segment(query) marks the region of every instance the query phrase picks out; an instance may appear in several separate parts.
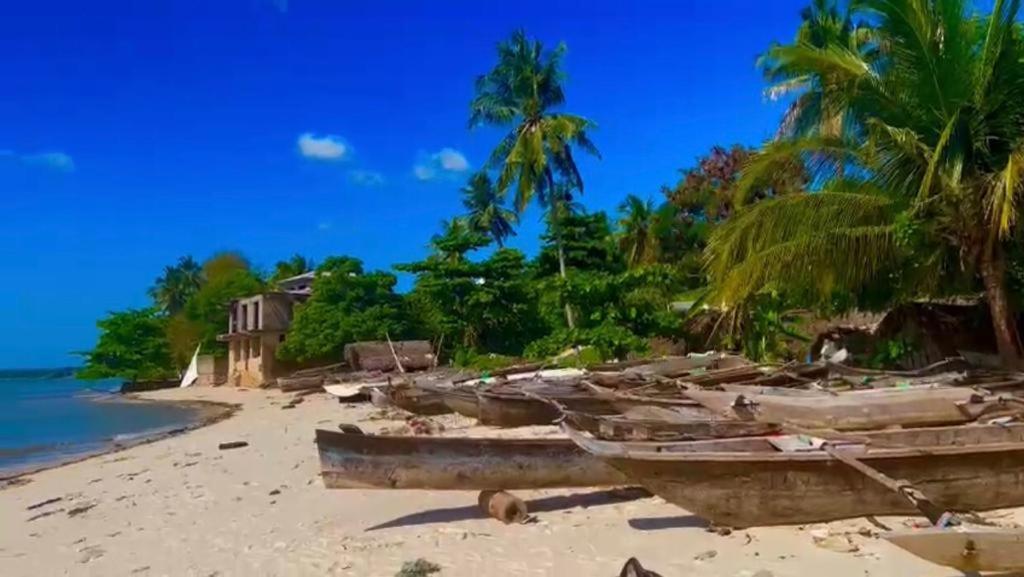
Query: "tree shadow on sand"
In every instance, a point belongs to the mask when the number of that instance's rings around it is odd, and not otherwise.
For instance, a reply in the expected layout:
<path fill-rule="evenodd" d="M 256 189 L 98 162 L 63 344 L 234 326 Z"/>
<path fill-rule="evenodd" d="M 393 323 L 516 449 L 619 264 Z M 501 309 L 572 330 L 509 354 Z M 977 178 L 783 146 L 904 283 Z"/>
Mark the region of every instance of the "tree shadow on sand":
<path fill-rule="evenodd" d="M 641 489 L 616 489 L 547 497 L 525 501 L 530 514 L 549 512 L 577 508 L 585 508 L 608 505 L 632 501 L 648 497 L 649 493 Z M 404 516 L 367 528 L 366 532 L 398 527 L 435 524 L 488 518 L 475 504 L 460 507 L 433 509 Z"/>

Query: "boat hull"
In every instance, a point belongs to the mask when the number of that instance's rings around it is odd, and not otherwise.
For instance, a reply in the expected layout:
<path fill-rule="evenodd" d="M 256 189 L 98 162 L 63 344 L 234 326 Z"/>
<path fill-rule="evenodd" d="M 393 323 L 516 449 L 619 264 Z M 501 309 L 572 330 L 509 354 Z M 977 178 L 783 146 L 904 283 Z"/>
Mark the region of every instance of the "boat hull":
<path fill-rule="evenodd" d="M 508 395 L 495 395 L 487 393 L 478 393 L 478 419 L 481 424 L 496 427 L 509 428 L 538 425 L 551 425 L 560 417 L 560 412 L 556 406 L 535 398 L 523 397 Z"/>
<path fill-rule="evenodd" d="M 580 449 L 568 439 L 547 439 L 541 440 L 373 436 L 316 430 L 316 439 L 325 487 L 335 489 L 519 490 L 553 488 L 615 486 L 629 484 L 620 472 Z"/>
<path fill-rule="evenodd" d="M 631 479 L 664 499 L 718 525 L 736 527 L 814 523 L 870 515 L 920 514 L 907 500 L 822 451 L 802 453 L 773 452 L 762 448 L 768 440 L 759 438 L 679 443 L 615 443 L 597 440 L 565 426 L 571 437 L 586 450 L 604 459 Z M 955 511 L 980 511 L 1024 505 L 1024 424 L 1009 427 L 971 426 L 860 434 L 869 446 L 896 446 L 900 449 L 872 449 L 857 455 L 859 460 L 891 477 L 908 481 L 941 507 Z"/>
<path fill-rule="evenodd" d="M 940 388 L 934 389 L 884 390 L 843 393 L 832 396 L 790 396 L 771 394 L 743 394 L 732 392 L 689 390 L 686 395 L 701 404 L 727 417 L 741 420 L 782 423 L 813 429 L 856 430 L 880 429 L 893 426 L 918 427 L 961 424 L 972 421 L 982 415 L 994 417 L 1007 414 L 1018 414 L 1022 412 L 1022 406 L 994 397 L 985 398 L 969 388 Z"/>
<path fill-rule="evenodd" d="M 930 562 L 955 569 L 963 573 L 974 574 L 982 572 L 1015 572 L 1024 570 L 1024 531 L 1017 529 L 982 528 L 962 530 L 940 529 L 924 529 L 886 534 L 883 538 L 911 553 Z"/>
<path fill-rule="evenodd" d="M 586 413 L 567 411 L 563 415 L 572 425 L 591 434 L 600 439 L 612 441 L 644 441 L 673 442 L 735 437 L 771 435 L 780 432 L 780 427 L 774 424 L 766 423 L 705 419 L 697 419 L 685 421 L 673 421 L 654 419 L 634 419 L 622 416 L 591 415 Z"/>

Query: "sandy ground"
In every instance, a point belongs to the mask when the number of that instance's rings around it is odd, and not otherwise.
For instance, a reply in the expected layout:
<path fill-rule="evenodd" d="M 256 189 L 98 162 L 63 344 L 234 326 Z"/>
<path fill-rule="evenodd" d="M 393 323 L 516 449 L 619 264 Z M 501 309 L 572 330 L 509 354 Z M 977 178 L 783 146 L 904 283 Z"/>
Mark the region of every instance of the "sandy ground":
<path fill-rule="evenodd" d="M 440 565 L 444 577 L 519 576 L 614 577 L 631 555 L 665 576 L 779 577 L 827 574 L 831 577 L 905 576 L 946 577 L 957 573 L 924 562 L 875 537 L 879 528 L 864 519 L 816 526 L 744 530 L 724 536 L 707 531 L 704 522 L 654 497 L 625 501 L 601 490 L 520 492 L 538 518 L 532 524 L 507 526 L 478 514 L 475 492 L 328 491 L 321 484 L 312 430 L 317 427 L 335 429 L 340 422 L 357 423 L 369 432 L 399 425 L 396 421 L 365 420 L 374 410 L 367 406 L 344 406 L 322 394 L 310 396 L 292 410 L 281 410 L 292 396 L 274 392 L 221 389 L 195 389 L 152 392 L 144 396 L 159 399 L 198 399 L 242 404 L 241 410 L 230 419 L 178 436 L 31 475 L 28 483 L 0 490 L 0 576 L 249 576 L 322 575 L 393 576 L 406 561 L 424 558 Z M 449 434 L 495 434 L 453 417 L 444 417 Z M 1024 519 L 1020 511 L 988 515 L 1004 524 Z M 249 447 L 221 452 L 219 442 L 247 440 Z M 885 518 L 880 522 L 899 529 L 906 520 Z M 56 502 L 30 509 L 32 505 L 58 498 Z"/>

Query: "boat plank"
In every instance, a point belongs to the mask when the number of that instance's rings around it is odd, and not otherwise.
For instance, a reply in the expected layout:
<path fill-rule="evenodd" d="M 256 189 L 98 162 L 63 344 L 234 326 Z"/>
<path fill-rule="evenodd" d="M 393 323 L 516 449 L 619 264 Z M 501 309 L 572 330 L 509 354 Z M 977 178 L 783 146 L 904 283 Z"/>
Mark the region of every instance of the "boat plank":
<path fill-rule="evenodd" d="M 883 535 L 886 540 L 911 553 L 930 562 L 955 569 L 965 573 L 978 572 L 1011 572 L 1024 570 L 1024 530 L 1016 529 L 975 529 L 957 530 L 929 528 L 920 530 L 895 532 Z"/>

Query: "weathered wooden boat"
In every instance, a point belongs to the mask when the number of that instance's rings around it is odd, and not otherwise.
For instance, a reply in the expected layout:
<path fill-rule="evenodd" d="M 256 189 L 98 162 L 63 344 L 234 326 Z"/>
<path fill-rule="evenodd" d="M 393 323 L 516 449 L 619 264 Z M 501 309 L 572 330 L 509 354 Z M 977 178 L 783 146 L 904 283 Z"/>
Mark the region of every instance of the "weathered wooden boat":
<path fill-rule="evenodd" d="M 628 415 L 595 415 L 571 411 L 563 411 L 563 416 L 573 427 L 587 432 L 599 439 L 613 441 L 646 441 L 671 442 L 768 435 L 780 433 L 781 427 L 775 424 L 721 419 L 709 414 L 688 415 L 684 413 L 674 418 L 660 413 L 643 419 Z"/>
<path fill-rule="evenodd" d="M 472 418 L 479 418 L 479 404 L 477 396 L 477 387 L 465 385 L 455 386 L 418 385 L 421 389 L 428 391 L 437 395 L 441 398 L 443 403 L 452 411 L 461 415 Z"/>
<path fill-rule="evenodd" d="M 916 427 L 961 424 L 973 421 L 983 416 L 995 417 L 1024 412 L 1022 401 L 1011 397 L 985 396 L 971 389 L 961 388 L 915 389 L 911 388 L 808 397 L 767 394 L 743 394 L 719 391 L 687 390 L 688 397 L 728 418 L 788 424 L 811 429 L 857 430 L 879 429 L 892 426 Z"/>
<path fill-rule="evenodd" d="M 552 424 L 559 418 L 560 413 L 557 407 L 540 399 L 526 396 L 522 394 L 510 394 L 494 393 L 487 391 L 479 391 L 477 395 L 478 401 L 478 419 L 481 424 L 495 427 L 510 428 L 537 425 L 547 425 Z"/>
<path fill-rule="evenodd" d="M 919 512 L 907 499 L 863 475 L 821 449 L 786 453 L 777 448 L 786 437 L 760 437 L 672 443 L 638 443 L 601 441 L 564 422 L 563 429 L 578 445 L 623 472 L 629 479 L 663 498 L 718 525 L 736 527 L 813 523 L 868 515 L 913 514 Z M 949 511 L 980 511 L 1024 505 L 1024 424 L 1006 425 L 975 425 L 856 433 L 857 444 L 829 443 L 833 450 L 849 451 L 859 461 L 895 479 L 907 481 Z M 850 434 L 842 436 L 845 443 L 855 439 Z"/>
<path fill-rule="evenodd" d="M 930 562 L 955 569 L 963 573 L 972 574 L 984 572 L 1015 572 L 1024 571 L 1024 530 L 991 528 L 949 529 L 928 528 L 911 531 L 901 531 L 882 535 L 886 540 L 911 553 Z"/>
<path fill-rule="evenodd" d="M 392 405 L 417 415 L 430 416 L 452 413 L 452 411 L 445 402 L 443 396 L 434 389 L 410 383 L 393 384 L 384 386 L 383 390 Z"/>
<path fill-rule="evenodd" d="M 368 489 L 485 490 L 615 486 L 628 484 L 624 476 L 617 470 L 585 452 L 568 439 L 505 439 L 377 436 L 317 430 L 316 439 L 325 487 L 336 489 Z"/>

